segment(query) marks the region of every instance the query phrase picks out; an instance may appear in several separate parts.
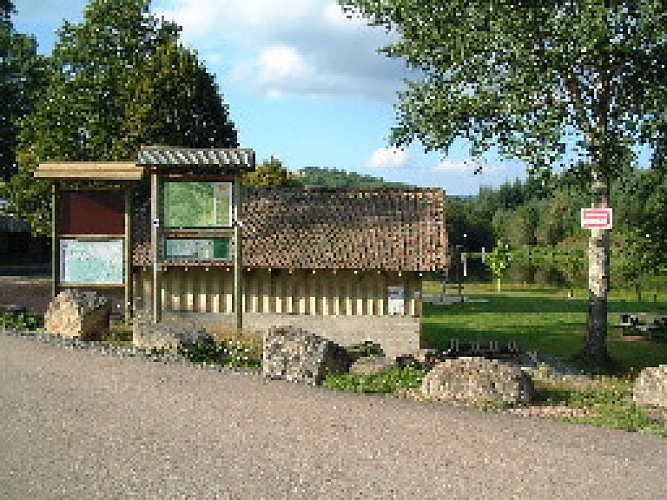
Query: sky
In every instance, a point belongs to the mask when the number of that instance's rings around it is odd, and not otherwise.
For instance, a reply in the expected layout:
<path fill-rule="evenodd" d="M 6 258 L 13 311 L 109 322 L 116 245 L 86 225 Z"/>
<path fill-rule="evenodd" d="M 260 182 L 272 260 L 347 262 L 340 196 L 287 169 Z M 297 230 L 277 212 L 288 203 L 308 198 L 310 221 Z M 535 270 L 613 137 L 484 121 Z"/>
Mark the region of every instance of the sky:
<path fill-rule="evenodd" d="M 240 146 L 255 150 L 258 164 L 274 155 L 291 172 L 310 166 L 338 169 L 424 187 L 442 188 L 449 195 L 476 195 L 481 185 L 495 187 L 505 182 L 526 178 L 526 165 L 518 161 L 502 159 L 492 152 L 484 156 L 482 174 L 473 174 L 479 164 L 470 158 L 468 143 L 463 139 L 455 141 L 449 151 L 425 153 L 419 141 L 403 150 L 392 149 L 387 139 L 395 122 L 396 93 L 404 88 L 404 79 L 413 77 L 402 59 L 390 59 L 376 51 L 397 39 L 380 27 L 370 27 L 361 19 L 348 19 L 334 0 L 152 0 L 151 11 L 182 26 L 181 43 L 195 51 L 216 81 L 238 131 Z M 87 0 L 13 0 L 18 12 L 13 18 L 16 31 L 36 36 L 39 54 L 50 55 L 57 38 L 56 31 L 65 21 L 81 23 Z M 644 150 L 639 159 L 640 166 L 648 163 L 650 155 Z"/>

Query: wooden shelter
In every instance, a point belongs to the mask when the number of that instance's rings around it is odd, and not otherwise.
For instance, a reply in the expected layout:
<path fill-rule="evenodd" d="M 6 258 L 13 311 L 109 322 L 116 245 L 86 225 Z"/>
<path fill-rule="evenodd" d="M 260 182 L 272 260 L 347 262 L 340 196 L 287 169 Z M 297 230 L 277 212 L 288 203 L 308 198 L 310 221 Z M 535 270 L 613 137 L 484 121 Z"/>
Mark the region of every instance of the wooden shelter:
<path fill-rule="evenodd" d="M 128 278 L 131 274 L 131 235 L 132 184 L 141 180 L 143 173 L 133 162 L 56 162 L 39 165 L 34 174 L 36 178 L 54 181 L 52 185 L 52 296 L 56 296 L 62 288 L 92 288 L 100 290 L 120 287 L 124 289 L 126 319 L 131 315 L 132 291 L 131 282 Z"/>
<path fill-rule="evenodd" d="M 136 163 L 116 168 L 117 173 L 132 171 L 135 193 L 133 204 L 126 204 L 124 232 L 125 269 L 126 304 L 133 304 L 128 314 L 150 314 L 154 321 L 178 317 L 197 317 L 205 323 L 223 323 L 261 332 L 273 325 L 293 325 L 322 335 L 344 345 L 369 340 L 381 343 L 389 356 L 404 353 L 420 347 L 421 327 L 421 274 L 427 271 L 445 271 L 447 242 L 444 219 L 444 192 L 440 189 L 357 189 L 295 188 L 265 189 L 240 187 L 240 174 L 254 169 L 254 156 L 250 150 L 187 150 L 179 148 L 143 148 Z M 56 166 L 40 165 L 39 172 L 55 172 Z M 143 185 L 146 192 L 150 183 L 150 195 L 136 196 Z M 92 173 L 91 167 L 77 166 L 78 171 Z M 85 220 L 90 212 L 79 212 Z"/>

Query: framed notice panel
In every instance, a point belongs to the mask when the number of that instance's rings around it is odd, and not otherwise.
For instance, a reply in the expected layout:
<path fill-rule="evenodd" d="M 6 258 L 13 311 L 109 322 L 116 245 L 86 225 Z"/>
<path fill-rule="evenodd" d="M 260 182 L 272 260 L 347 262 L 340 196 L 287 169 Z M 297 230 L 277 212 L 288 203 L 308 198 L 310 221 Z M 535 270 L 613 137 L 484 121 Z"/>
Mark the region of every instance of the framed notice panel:
<path fill-rule="evenodd" d="M 165 257 L 168 259 L 193 259 L 197 260 L 220 259 L 230 259 L 229 246 L 229 238 L 197 239 L 185 239 L 167 238 L 165 241 Z"/>
<path fill-rule="evenodd" d="M 60 239 L 60 280 L 62 284 L 77 283 L 108 285 L 124 285 L 124 239 L 90 240 Z"/>
<path fill-rule="evenodd" d="M 388 286 L 388 310 L 389 314 L 401 314 L 401 315 L 405 313 L 404 302 L 404 286 Z"/>
<path fill-rule="evenodd" d="M 228 182 L 209 182 L 169 181 L 164 184 L 163 194 L 164 208 L 164 227 L 186 227 L 198 228 L 229 227 L 231 223 L 231 194 L 232 184 Z"/>

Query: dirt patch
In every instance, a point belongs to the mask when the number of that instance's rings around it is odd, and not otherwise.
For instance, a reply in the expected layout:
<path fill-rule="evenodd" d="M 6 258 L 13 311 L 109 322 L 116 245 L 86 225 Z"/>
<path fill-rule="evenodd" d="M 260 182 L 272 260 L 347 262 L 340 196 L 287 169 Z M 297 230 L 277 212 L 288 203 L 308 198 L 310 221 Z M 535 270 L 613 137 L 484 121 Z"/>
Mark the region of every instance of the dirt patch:
<path fill-rule="evenodd" d="M 0 280 L 0 305 L 18 305 L 26 308 L 27 312 L 44 316 L 52 299 L 51 292 L 51 280 L 43 279 L 15 278 L 2 277 Z M 109 290 L 104 289 L 99 291 L 110 299 L 112 307 L 112 313 L 118 313 L 122 310 L 122 306 L 124 302 L 124 293 L 122 289 Z"/>
<path fill-rule="evenodd" d="M 28 312 L 34 314 L 44 315 L 51 300 L 51 285 L 47 282 L 39 282 L 2 280 L 0 283 L 0 305 L 6 305 L 13 304 L 25 307 Z"/>

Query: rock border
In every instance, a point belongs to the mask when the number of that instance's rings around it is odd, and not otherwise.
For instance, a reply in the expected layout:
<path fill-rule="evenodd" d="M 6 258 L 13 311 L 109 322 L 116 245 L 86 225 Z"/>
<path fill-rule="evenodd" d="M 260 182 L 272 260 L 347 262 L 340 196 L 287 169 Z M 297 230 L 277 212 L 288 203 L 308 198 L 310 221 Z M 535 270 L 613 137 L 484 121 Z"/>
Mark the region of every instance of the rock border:
<path fill-rule="evenodd" d="M 245 374 L 261 376 L 261 369 L 228 366 L 199 362 L 193 362 L 168 350 L 160 351 L 136 347 L 126 347 L 105 345 L 102 341 L 88 341 L 65 338 L 58 335 L 40 331 L 30 331 L 5 328 L 0 328 L 0 333 L 9 336 L 31 340 L 57 347 L 68 349 L 75 349 L 124 358 L 134 358 L 149 362 L 157 362 L 192 367 L 192 368 L 213 370 L 221 372 Z"/>

